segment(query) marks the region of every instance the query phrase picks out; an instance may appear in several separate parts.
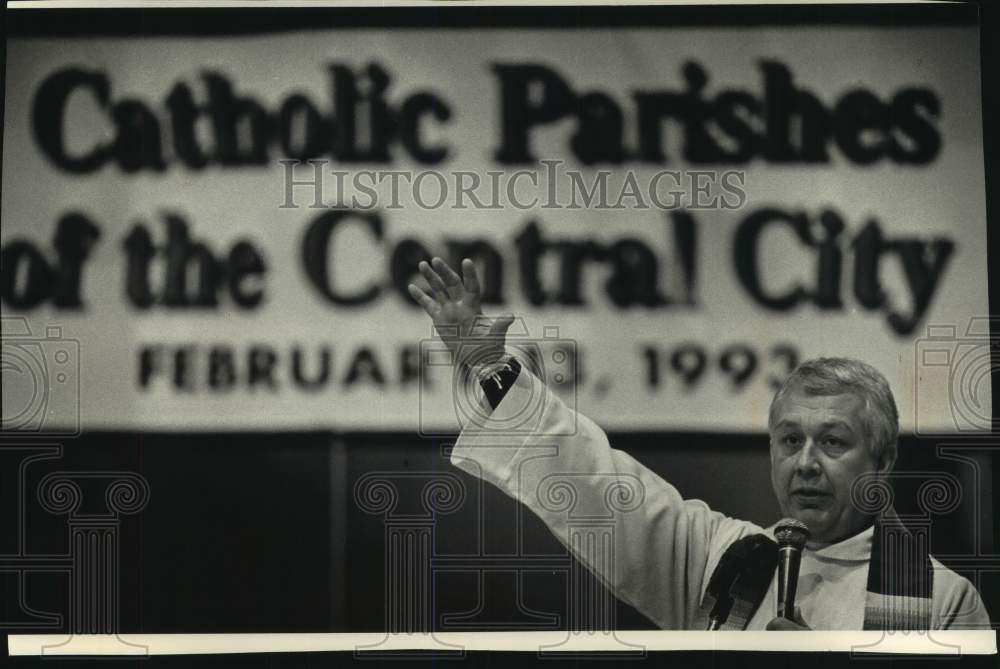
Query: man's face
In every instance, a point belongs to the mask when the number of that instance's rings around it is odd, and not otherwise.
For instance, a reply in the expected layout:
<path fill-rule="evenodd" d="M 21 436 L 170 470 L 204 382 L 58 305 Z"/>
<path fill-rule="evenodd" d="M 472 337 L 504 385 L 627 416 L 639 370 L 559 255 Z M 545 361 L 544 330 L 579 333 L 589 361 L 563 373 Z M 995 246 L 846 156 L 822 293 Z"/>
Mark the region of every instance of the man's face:
<path fill-rule="evenodd" d="M 810 528 L 812 541 L 827 543 L 840 540 L 861 531 L 872 519 L 858 510 L 851 503 L 850 488 L 858 476 L 875 471 L 888 471 L 892 464 L 892 454 L 887 454 L 880 463 L 873 454 L 863 420 L 864 402 L 858 396 L 850 394 L 819 396 L 806 394 L 801 388 L 791 387 L 775 408 L 775 417 L 771 432 L 771 479 L 782 513 L 803 522 Z"/>

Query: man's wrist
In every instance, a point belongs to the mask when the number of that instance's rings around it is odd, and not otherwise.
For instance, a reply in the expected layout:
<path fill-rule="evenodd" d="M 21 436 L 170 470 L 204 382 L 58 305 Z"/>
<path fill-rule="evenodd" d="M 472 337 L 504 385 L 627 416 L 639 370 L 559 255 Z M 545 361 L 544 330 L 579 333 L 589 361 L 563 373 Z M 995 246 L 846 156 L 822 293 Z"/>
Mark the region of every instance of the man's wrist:
<path fill-rule="evenodd" d="M 521 367 L 518 361 L 511 355 L 504 353 L 499 359 L 492 363 L 478 366 L 474 373 L 476 381 L 479 385 L 491 407 L 495 409 L 520 375 Z"/>
<path fill-rule="evenodd" d="M 481 362 L 470 367 L 471 372 L 477 382 L 483 383 L 489 380 L 509 365 L 511 361 L 514 357 L 506 353 L 501 353 L 496 359 L 491 362 Z"/>

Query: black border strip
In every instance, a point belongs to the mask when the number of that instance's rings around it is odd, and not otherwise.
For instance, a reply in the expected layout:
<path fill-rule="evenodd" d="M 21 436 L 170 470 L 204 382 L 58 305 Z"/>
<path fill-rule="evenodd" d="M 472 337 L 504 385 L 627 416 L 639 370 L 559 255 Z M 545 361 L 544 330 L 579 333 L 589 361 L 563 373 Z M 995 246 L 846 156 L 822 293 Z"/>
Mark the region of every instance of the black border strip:
<path fill-rule="evenodd" d="M 997 80 L 1000 54 L 1000 4 L 988 3 L 981 7 L 980 42 L 982 96 L 981 106 L 983 131 L 987 257 L 988 305 L 992 317 L 990 334 L 992 411 L 993 437 L 1000 436 L 1000 346 L 1000 229 L 1000 172 L 997 167 L 997 157 L 1000 152 L 1000 136 L 996 121 L 1000 112 L 1000 92 L 994 84 Z M 995 553 L 1000 547 L 1000 487 L 1000 453 L 994 452 L 991 457 L 992 461 L 990 483 L 993 496 L 992 508 L 983 513 L 992 514 L 992 521 L 985 526 L 993 526 L 992 549 Z M 990 611 L 995 625 L 1000 619 L 1000 611 Z"/>
<path fill-rule="evenodd" d="M 699 26 L 739 27 L 805 25 L 860 25 L 907 26 L 978 25 L 979 6 L 967 3 L 855 5 L 740 5 L 584 7 L 508 6 L 504 7 L 443 5 L 435 7 L 355 8 L 318 7 L 292 8 L 264 7 L 194 8 L 75 9 L 20 9 L 6 11 L 7 34 L 12 37 L 131 36 L 181 35 L 198 36 L 255 34 L 294 30 L 381 28 L 445 29 L 450 28 L 595 28 Z"/>

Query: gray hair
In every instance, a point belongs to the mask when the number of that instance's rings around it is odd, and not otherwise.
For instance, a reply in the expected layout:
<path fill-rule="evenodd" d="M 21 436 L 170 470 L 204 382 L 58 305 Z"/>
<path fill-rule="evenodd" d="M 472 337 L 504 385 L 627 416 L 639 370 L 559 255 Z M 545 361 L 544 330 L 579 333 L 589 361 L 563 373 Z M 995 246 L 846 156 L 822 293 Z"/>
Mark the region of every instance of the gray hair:
<path fill-rule="evenodd" d="M 772 428 L 775 421 L 776 406 L 792 387 L 799 388 L 811 395 L 825 396 L 843 394 L 852 394 L 864 400 L 865 410 L 863 420 L 873 453 L 878 459 L 888 450 L 896 450 L 899 431 L 899 420 L 897 407 L 890 387 L 884 376 L 872 366 L 859 360 L 848 358 L 825 357 L 805 361 L 795 368 L 777 391 L 770 405 L 768 428 Z"/>

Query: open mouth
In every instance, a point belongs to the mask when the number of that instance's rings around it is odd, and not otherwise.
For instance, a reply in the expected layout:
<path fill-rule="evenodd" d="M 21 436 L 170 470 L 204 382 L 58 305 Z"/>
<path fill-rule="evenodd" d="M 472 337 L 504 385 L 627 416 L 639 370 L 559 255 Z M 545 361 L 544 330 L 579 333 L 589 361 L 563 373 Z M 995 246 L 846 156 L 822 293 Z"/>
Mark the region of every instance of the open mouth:
<path fill-rule="evenodd" d="M 801 504 L 806 505 L 814 505 L 820 503 L 830 496 L 825 491 L 814 489 L 807 489 L 801 488 L 793 490 L 791 494 L 792 498 Z"/>

